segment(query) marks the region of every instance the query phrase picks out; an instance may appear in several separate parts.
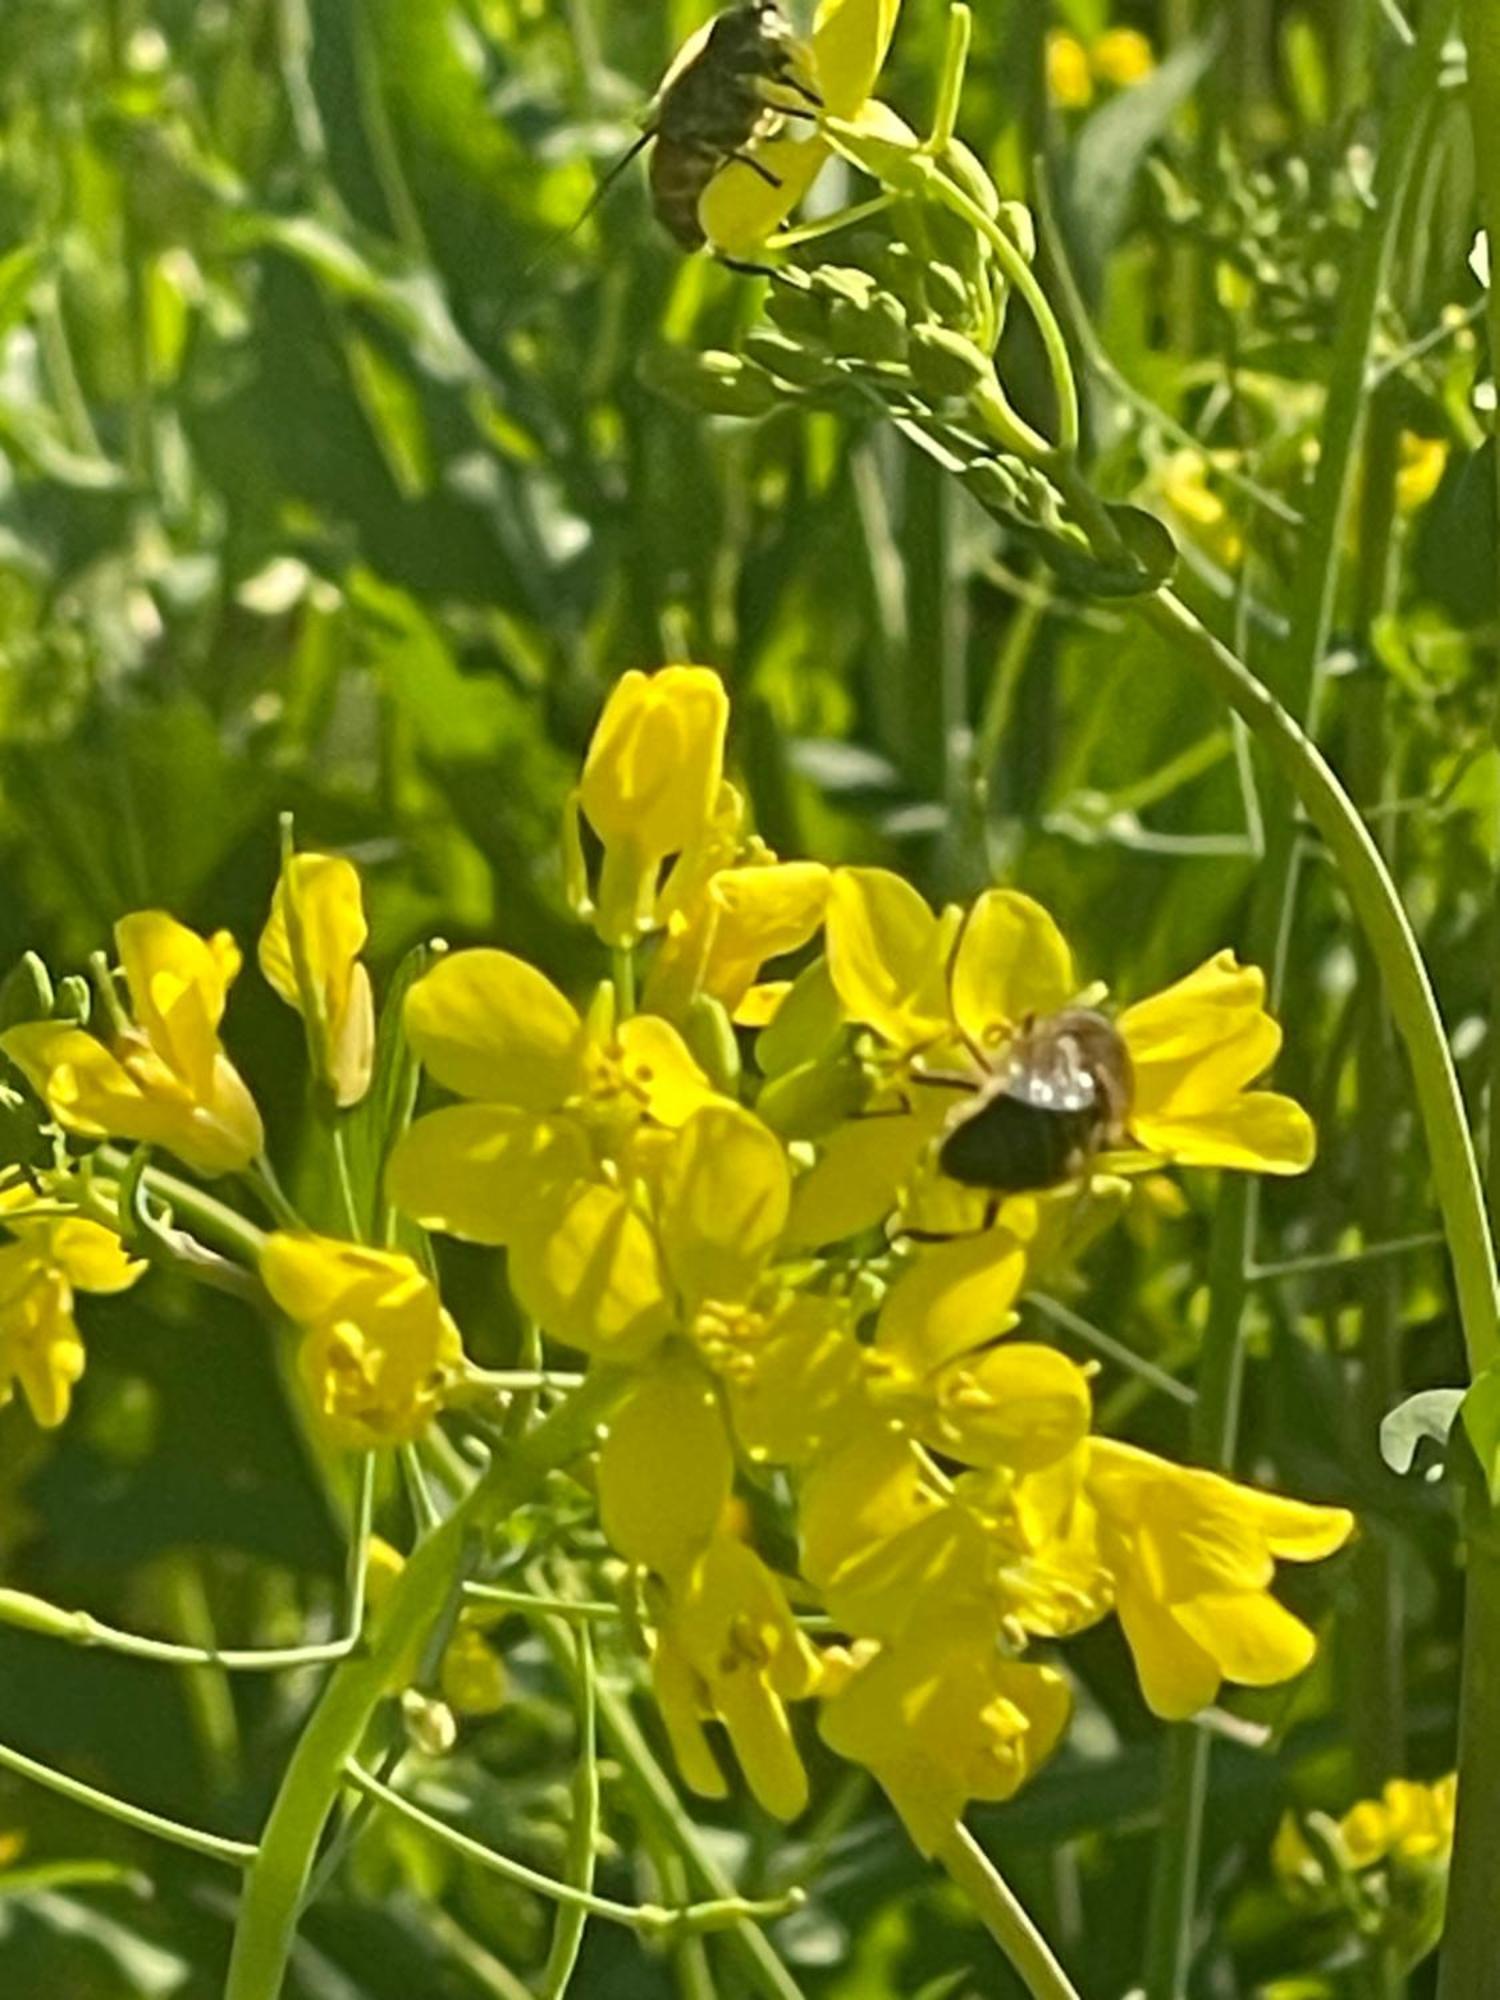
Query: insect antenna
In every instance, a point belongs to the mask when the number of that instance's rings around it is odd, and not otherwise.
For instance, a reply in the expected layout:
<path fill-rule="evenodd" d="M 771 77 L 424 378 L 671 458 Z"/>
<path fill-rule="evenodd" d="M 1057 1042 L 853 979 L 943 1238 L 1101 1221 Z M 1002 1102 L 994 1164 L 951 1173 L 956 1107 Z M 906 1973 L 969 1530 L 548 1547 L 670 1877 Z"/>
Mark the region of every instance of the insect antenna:
<path fill-rule="evenodd" d="M 607 169 L 587 201 L 567 224 L 557 230 L 520 271 L 517 282 L 522 284 L 554 256 L 583 226 L 608 196 L 623 174 L 657 135 L 657 125 L 653 122 Z"/>

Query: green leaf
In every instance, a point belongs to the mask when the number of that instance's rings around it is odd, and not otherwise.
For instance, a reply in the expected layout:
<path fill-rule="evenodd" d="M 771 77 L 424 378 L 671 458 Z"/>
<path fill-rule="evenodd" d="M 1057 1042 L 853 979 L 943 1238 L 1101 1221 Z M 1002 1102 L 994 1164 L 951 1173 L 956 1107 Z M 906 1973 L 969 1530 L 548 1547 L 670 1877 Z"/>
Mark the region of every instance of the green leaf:
<path fill-rule="evenodd" d="M 1424 1391 L 1410 1397 L 1384 1418 L 1380 1428 L 1380 1450 L 1385 1463 L 1395 1474 L 1406 1475 L 1413 1470 L 1421 1443 L 1428 1440 L 1445 1452 L 1453 1423 L 1465 1398 L 1464 1390 L 1444 1388 Z"/>

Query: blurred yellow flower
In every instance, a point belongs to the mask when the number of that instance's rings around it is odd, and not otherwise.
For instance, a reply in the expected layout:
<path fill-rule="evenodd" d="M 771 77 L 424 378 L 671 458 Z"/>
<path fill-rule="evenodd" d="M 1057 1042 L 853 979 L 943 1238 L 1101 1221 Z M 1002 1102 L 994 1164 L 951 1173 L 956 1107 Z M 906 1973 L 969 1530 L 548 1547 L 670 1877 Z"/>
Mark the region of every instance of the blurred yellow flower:
<path fill-rule="evenodd" d="M 421 1435 L 441 1406 L 448 1379 L 463 1366 L 463 1350 L 458 1330 L 442 1306 L 434 1285 L 410 1257 L 323 1237 L 276 1233 L 267 1238 L 259 1259 L 262 1279 L 275 1303 L 305 1331 L 298 1355 L 299 1372 L 317 1418 L 332 1443 L 347 1448 L 365 1449 L 412 1441 Z"/>
<path fill-rule="evenodd" d="M 1396 498 L 1398 510 L 1406 514 L 1416 512 L 1433 497 L 1442 481 L 1449 460 L 1450 448 L 1446 440 L 1403 430 L 1399 441 L 1399 463 L 1396 480 Z"/>
<path fill-rule="evenodd" d="M 132 1286 L 144 1271 L 145 1263 L 128 1258 L 117 1236 L 106 1227 L 82 1217 L 28 1217 L 26 1211 L 36 1200 L 28 1188 L 14 1185 L 0 1193 L 0 1219 L 17 1240 L 0 1245 L 0 1408 L 10 1401 L 19 1383 L 37 1423 L 48 1429 L 61 1425 L 69 1412 L 73 1387 L 84 1372 L 85 1350 L 74 1319 L 74 1290 L 113 1295 Z"/>
<path fill-rule="evenodd" d="M 642 1002 L 652 1010 L 680 1019 L 700 994 L 719 1002 L 734 1019 L 748 1014 L 750 1025 L 760 1025 L 765 1015 L 764 997 L 755 985 L 766 962 L 801 948 L 814 936 L 822 921 L 831 872 L 819 863 L 779 862 L 766 852 L 748 865 L 727 866 L 714 872 L 685 906 L 669 912 L 664 936 L 645 983 Z"/>
<path fill-rule="evenodd" d="M 595 924 L 601 938 L 613 947 L 629 947 L 654 926 L 663 862 L 689 849 L 708 828 L 721 791 L 729 702 L 719 675 L 703 666 L 672 666 L 651 674 L 629 671 L 612 688 L 587 752 L 575 804 L 603 845 L 603 863 L 595 899 Z"/>
<path fill-rule="evenodd" d="M 713 176 L 699 203 L 699 221 L 710 244 L 729 256 L 742 256 L 757 248 L 800 203 L 830 155 L 828 143 L 814 130 L 809 136 L 782 135 L 756 142 L 752 149 L 758 168 L 731 161 Z M 819 0 L 809 47 L 810 81 L 820 97 L 824 114 L 845 121 L 857 121 L 865 110 L 886 57 L 896 26 L 902 0 Z"/>
<path fill-rule="evenodd" d="M 1150 39 L 1136 28 L 1115 27 L 1105 31 L 1090 44 L 1089 59 L 1094 78 L 1115 88 L 1125 88 L 1141 81 L 1156 68 L 1154 51 Z"/>
<path fill-rule="evenodd" d="M 1087 49 L 1081 40 L 1067 29 L 1054 28 L 1047 33 L 1045 48 L 1046 77 L 1049 99 L 1062 110 L 1082 110 L 1092 102 L 1094 94 L 1094 79 Z"/>
<path fill-rule="evenodd" d="M 263 1127 L 249 1091 L 221 1048 L 218 1033 L 229 987 L 241 967 L 240 951 L 226 931 L 204 939 L 162 911 L 144 911 L 125 917 L 115 927 L 116 943 L 130 997 L 133 1020 L 108 1024 L 108 1044 L 74 1024 L 52 1021 L 22 1024 L 0 1036 L 0 1047 L 21 1068 L 67 1133 L 90 1139 L 115 1137 L 162 1146 L 195 1170 L 209 1176 L 244 1170 L 264 1149 Z"/>
<path fill-rule="evenodd" d="M 341 1109 L 358 1103 L 369 1089 L 374 1053 L 374 1012 L 370 977 L 359 957 L 368 935 L 358 872 L 346 858 L 304 852 L 287 858 L 276 886 L 270 916 L 259 941 L 260 970 L 278 995 L 304 1017 L 314 1076 Z"/>
<path fill-rule="evenodd" d="M 1311 1505 L 1241 1486 L 1205 1470 L 1178 1466 L 1127 1444 L 1096 1437 L 1089 1446 L 1086 1492 L 1096 1512 L 1099 1556 L 1114 1582 L 1116 1606 L 1149 1707 L 1166 1719 L 1185 1719 L 1213 1703 L 1224 1679 L 1258 1687 L 1282 1682 L 1305 1670 L 1316 1652 L 1314 1633 L 1269 1595 L 1276 1558 L 1305 1562 L 1322 1559 L 1341 1547 L 1353 1531 L 1354 1517 L 1344 1509 Z"/>

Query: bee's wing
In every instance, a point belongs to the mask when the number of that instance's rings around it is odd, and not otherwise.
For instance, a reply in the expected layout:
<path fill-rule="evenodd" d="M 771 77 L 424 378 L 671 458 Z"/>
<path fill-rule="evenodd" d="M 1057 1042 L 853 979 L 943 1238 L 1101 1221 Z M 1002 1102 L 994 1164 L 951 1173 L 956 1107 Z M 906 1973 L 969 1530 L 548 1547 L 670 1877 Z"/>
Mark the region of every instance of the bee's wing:
<path fill-rule="evenodd" d="M 660 81 L 652 103 L 650 121 L 653 131 L 658 119 L 661 105 L 674 86 L 701 56 L 716 23 L 717 16 L 713 16 L 688 37 L 673 57 Z"/>
<path fill-rule="evenodd" d="M 1099 1087 L 1094 1075 L 1082 1060 L 1075 1040 L 1065 1035 L 1052 1039 L 1039 1039 L 1021 1052 L 1006 1073 L 1005 1095 L 1038 1111 L 1073 1113 L 1091 1110 L 1099 1100 Z"/>

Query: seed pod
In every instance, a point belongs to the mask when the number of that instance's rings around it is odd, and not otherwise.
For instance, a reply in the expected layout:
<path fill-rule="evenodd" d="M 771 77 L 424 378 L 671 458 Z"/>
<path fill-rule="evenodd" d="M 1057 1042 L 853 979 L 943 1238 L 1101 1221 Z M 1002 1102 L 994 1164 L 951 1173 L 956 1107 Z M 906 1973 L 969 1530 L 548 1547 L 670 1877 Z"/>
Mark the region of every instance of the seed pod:
<path fill-rule="evenodd" d="M 780 398 L 763 371 L 750 364 L 743 356 L 712 349 L 700 353 L 664 346 L 642 358 L 640 378 L 655 391 L 693 410 L 715 415 L 750 417 L 762 416 L 778 406 Z"/>

